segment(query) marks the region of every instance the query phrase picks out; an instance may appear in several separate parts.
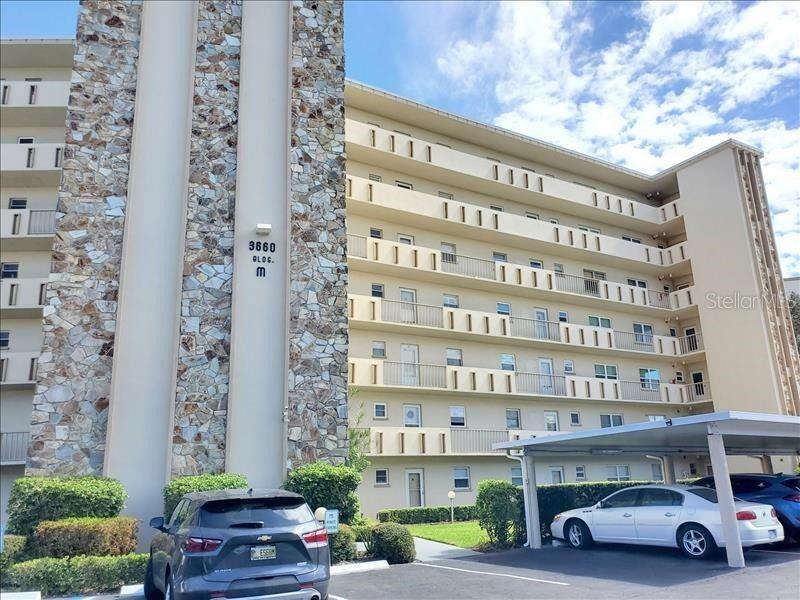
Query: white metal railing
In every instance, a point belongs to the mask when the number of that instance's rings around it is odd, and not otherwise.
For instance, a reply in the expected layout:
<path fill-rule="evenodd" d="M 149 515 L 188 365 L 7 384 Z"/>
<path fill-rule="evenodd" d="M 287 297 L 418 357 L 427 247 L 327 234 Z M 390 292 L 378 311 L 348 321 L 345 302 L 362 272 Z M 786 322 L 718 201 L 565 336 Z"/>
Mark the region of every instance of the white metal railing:
<path fill-rule="evenodd" d="M 652 334 L 628 332 L 613 330 L 614 340 L 615 347 L 619 349 L 631 350 L 643 352 L 655 352 L 654 335 Z"/>
<path fill-rule="evenodd" d="M 567 292 L 583 295 L 596 297 L 600 297 L 600 280 L 562 273 L 556 273 L 555 278 L 555 285 L 557 290 Z"/>
<path fill-rule="evenodd" d="M 560 324 L 556 322 L 511 316 L 509 317 L 510 333 L 511 336 L 532 339 L 555 341 L 562 342 L 561 335 Z"/>
<path fill-rule="evenodd" d="M 56 210 L 31 210 L 28 225 L 28 234 L 34 235 L 43 234 L 51 234 L 55 232 Z"/>
<path fill-rule="evenodd" d="M 663 308 L 671 308 L 670 299 L 670 294 L 666 292 L 662 292 L 655 290 L 648 290 L 648 303 L 652 306 Z"/>
<path fill-rule="evenodd" d="M 505 442 L 509 441 L 509 432 L 505 430 L 475 429 L 462 428 L 451 428 L 450 432 L 451 444 L 451 452 L 455 454 L 473 454 L 493 452 L 492 445 L 496 443 Z"/>
<path fill-rule="evenodd" d="M 699 332 L 678 338 L 680 353 L 683 354 L 700 351 L 704 349 L 702 334 Z"/>
<path fill-rule="evenodd" d="M 25 431 L 23 432 L 14 432 L 0 433 L 0 464 L 23 464 L 26 462 L 29 433 Z"/>
<path fill-rule="evenodd" d="M 439 306 L 421 304 L 410 302 L 381 299 L 381 317 L 382 321 L 417 325 L 440 328 L 443 327 L 443 308 Z"/>
<path fill-rule="evenodd" d="M 558 375 L 533 373 L 516 372 L 516 387 L 518 392 L 540 395 L 566 396 L 566 377 Z"/>
<path fill-rule="evenodd" d="M 447 388 L 446 367 L 442 365 L 433 365 L 414 363 L 384 361 L 383 366 L 383 381 L 385 385 L 393 385 L 434 388 Z"/>
<path fill-rule="evenodd" d="M 496 280 L 496 273 L 495 262 L 490 260 L 471 257 L 457 254 L 442 252 L 442 271 L 469 277 L 473 277 L 492 280 Z"/>

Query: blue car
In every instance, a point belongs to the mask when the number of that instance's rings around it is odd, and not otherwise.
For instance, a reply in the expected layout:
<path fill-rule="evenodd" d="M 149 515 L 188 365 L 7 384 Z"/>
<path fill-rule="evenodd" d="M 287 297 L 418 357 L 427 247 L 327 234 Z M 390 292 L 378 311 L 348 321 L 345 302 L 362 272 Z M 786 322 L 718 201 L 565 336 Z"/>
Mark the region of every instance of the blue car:
<path fill-rule="evenodd" d="M 734 496 L 745 500 L 769 504 L 773 506 L 782 525 L 787 540 L 791 537 L 796 541 L 800 541 L 800 475 L 773 474 L 733 474 L 730 477 Z M 698 485 L 714 488 L 714 477 L 705 477 L 694 483 Z"/>

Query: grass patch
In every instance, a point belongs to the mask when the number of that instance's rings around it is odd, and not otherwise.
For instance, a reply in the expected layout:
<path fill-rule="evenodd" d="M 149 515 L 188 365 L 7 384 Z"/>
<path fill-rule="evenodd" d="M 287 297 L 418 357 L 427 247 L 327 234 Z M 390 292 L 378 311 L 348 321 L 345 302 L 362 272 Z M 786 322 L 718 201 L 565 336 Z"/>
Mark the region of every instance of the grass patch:
<path fill-rule="evenodd" d="M 478 521 L 463 521 L 451 523 L 410 524 L 405 526 L 411 531 L 413 536 L 449 544 L 464 548 L 472 549 L 479 546 L 484 547 L 488 545 L 489 539 L 485 531 L 480 528 Z"/>

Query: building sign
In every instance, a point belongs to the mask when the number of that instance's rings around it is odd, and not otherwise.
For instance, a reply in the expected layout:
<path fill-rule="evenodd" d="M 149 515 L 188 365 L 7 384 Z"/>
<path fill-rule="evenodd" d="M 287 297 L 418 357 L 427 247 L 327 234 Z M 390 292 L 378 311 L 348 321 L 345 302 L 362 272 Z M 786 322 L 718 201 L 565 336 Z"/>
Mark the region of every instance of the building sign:
<path fill-rule="evenodd" d="M 269 265 L 277 263 L 276 250 L 276 243 L 272 242 L 256 240 L 250 240 L 248 246 L 249 250 L 252 254 L 252 262 L 256 265 L 255 269 L 256 277 L 262 278 L 266 277 Z"/>

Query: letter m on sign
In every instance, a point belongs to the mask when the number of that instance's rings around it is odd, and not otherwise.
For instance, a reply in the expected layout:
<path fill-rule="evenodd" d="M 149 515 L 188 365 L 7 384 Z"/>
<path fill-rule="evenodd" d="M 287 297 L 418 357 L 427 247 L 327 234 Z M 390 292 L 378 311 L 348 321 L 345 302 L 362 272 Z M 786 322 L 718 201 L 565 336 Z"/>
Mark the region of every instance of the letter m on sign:
<path fill-rule="evenodd" d="M 258 266 L 256 270 L 256 276 L 261 278 L 265 277 L 266 274 L 265 267 L 261 266 Z"/>

